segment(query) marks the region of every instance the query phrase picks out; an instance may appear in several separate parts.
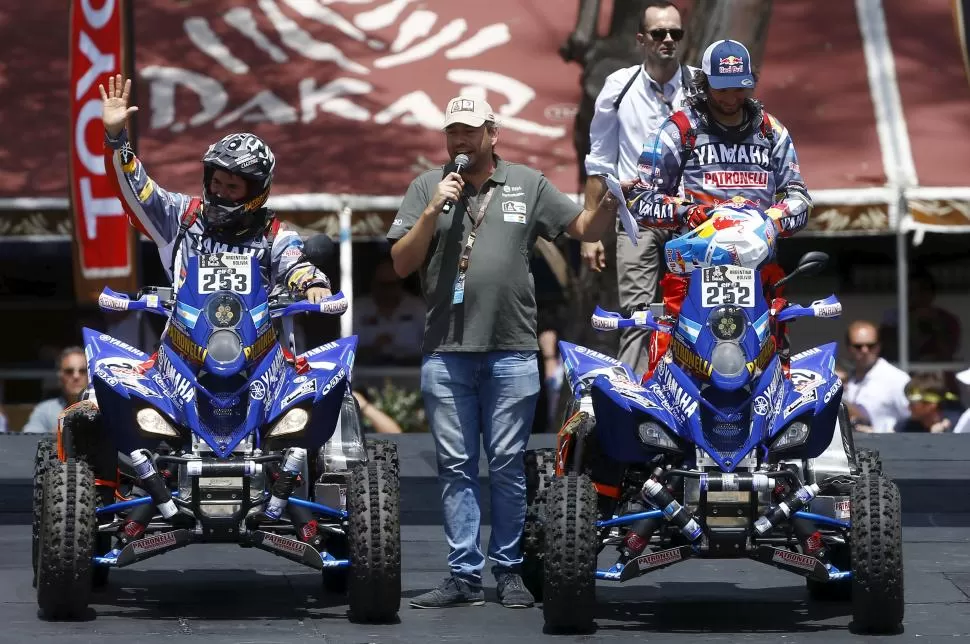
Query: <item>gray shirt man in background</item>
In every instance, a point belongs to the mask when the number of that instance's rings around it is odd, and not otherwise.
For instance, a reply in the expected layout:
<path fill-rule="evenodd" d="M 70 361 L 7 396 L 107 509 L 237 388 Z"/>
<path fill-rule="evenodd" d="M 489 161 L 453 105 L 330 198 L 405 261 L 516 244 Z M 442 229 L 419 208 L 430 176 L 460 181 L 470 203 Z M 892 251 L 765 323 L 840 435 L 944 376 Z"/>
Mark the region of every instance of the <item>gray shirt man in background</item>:
<path fill-rule="evenodd" d="M 54 433 L 57 427 L 59 414 L 69 405 L 77 402 L 88 385 L 88 372 L 86 356 L 82 348 L 75 346 L 64 349 L 61 353 L 57 362 L 59 383 L 61 390 L 60 396 L 42 401 L 35 406 L 22 430 L 22 433 Z"/>

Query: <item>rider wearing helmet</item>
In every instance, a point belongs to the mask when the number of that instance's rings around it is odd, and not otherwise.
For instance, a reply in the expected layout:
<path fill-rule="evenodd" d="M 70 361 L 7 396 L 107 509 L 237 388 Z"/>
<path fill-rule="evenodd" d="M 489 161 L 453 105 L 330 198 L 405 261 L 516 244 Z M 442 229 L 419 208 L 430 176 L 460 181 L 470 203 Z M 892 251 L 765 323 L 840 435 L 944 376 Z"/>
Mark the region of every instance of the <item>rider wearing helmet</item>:
<path fill-rule="evenodd" d="M 231 252 L 258 256 L 263 282 L 270 291 L 276 288 L 304 295 L 310 302 L 317 302 L 330 295 L 330 282 L 324 273 L 303 259 L 303 241 L 296 232 L 285 228 L 265 205 L 271 189 L 276 160 L 268 145 L 250 132 L 232 134 L 209 146 L 202 159 L 203 167 L 202 198 L 197 198 L 163 189 L 150 178 L 133 152 L 125 128 L 127 116 L 139 108 L 127 106 L 131 80 L 123 81 L 121 74 L 109 79 L 108 92 L 101 86 L 106 147 L 105 164 L 107 173 L 132 224 L 156 243 L 165 270 L 176 288 L 184 278 L 188 257 L 217 252 Z"/>
<path fill-rule="evenodd" d="M 642 226 L 674 229 L 682 232 L 694 229 L 705 221 L 718 203 L 745 201 L 765 212 L 780 237 L 792 235 L 806 225 L 813 203 L 802 180 L 793 142 L 786 128 L 751 97 L 755 84 L 750 55 L 743 43 L 731 40 L 719 40 L 708 47 L 703 55 L 701 71 L 693 76 L 694 92 L 685 109 L 672 115 L 662 127 L 654 145 L 646 146 L 639 160 L 639 176 L 628 195 L 630 211 Z M 682 271 L 668 249 L 666 257 L 670 272 L 661 283 L 666 313 L 676 319 L 687 290 L 688 276 L 674 274 Z M 651 342 L 649 375 L 664 352 L 671 337 L 667 334 L 654 333 Z M 762 267 L 762 279 L 766 287 L 784 275 L 779 266 L 765 263 Z M 788 346 L 781 346 L 783 360 Z"/>

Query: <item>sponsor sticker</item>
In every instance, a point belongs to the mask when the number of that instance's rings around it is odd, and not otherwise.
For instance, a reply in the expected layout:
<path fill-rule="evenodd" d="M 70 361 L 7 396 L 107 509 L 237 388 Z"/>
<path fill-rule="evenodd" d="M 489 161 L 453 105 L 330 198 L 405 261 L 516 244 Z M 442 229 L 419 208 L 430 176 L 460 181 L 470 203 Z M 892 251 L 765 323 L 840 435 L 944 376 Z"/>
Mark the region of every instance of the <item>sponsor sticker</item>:
<path fill-rule="evenodd" d="M 845 520 L 851 518 L 851 504 L 850 500 L 846 499 L 847 500 L 838 501 L 835 505 L 835 513 L 837 518 Z"/>
<path fill-rule="evenodd" d="M 703 184 L 705 188 L 713 188 L 717 189 L 730 188 L 766 188 L 768 185 L 768 173 L 760 171 L 707 171 L 703 173 Z"/>
<path fill-rule="evenodd" d="M 133 542 L 133 550 L 134 554 L 139 555 L 145 553 L 152 552 L 176 545 L 176 539 L 174 533 L 169 532 L 159 534 L 143 538 Z"/>
<path fill-rule="evenodd" d="M 784 550 L 775 550 L 771 560 L 779 563 L 805 570 L 810 571 L 814 570 L 817 560 L 811 556 Z"/>
<path fill-rule="evenodd" d="M 287 538 L 271 533 L 266 533 L 263 538 L 263 543 L 273 549 L 284 552 L 301 555 L 305 552 L 306 544 L 302 542 Z"/>
<path fill-rule="evenodd" d="M 675 548 L 663 551 L 644 555 L 637 558 L 637 566 L 641 571 L 672 563 L 682 559 L 680 548 Z"/>

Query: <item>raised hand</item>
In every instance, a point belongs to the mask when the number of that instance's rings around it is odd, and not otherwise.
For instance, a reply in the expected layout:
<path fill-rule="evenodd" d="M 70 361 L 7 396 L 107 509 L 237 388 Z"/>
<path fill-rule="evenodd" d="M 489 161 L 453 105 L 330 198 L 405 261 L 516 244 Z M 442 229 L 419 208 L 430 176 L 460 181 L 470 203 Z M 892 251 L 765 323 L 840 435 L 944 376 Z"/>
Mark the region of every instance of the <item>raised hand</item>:
<path fill-rule="evenodd" d="M 113 138 L 117 137 L 125 127 L 128 116 L 138 110 L 137 106 L 128 106 L 131 84 L 131 79 L 125 80 L 120 73 L 108 78 L 108 87 L 107 92 L 103 85 L 99 84 L 99 89 L 102 100 L 102 118 L 105 129 L 108 135 Z"/>

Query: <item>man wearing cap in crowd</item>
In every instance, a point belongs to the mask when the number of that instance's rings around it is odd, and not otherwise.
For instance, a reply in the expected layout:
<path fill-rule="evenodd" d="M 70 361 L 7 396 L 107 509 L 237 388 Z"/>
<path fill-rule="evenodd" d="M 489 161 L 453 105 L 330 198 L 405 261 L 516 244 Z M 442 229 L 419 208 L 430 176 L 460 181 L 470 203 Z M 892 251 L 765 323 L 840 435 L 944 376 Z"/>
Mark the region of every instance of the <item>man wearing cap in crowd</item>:
<path fill-rule="evenodd" d="M 539 389 L 535 293 L 529 262 L 538 235 L 552 241 L 564 232 L 583 241 L 597 241 L 616 216 L 617 200 L 608 193 L 592 208 L 583 209 L 551 184 L 539 171 L 500 158 L 494 151 L 499 140 L 499 124 L 490 105 L 480 97 L 462 96 L 448 102 L 443 125 L 447 157 L 467 156 L 461 167 L 451 164 L 424 173 L 411 183 L 388 233 L 395 270 L 401 278 L 418 269 L 427 311 L 422 353 L 421 388 L 436 449 L 451 573 L 438 587 L 411 600 L 411 607 L 428 608 L 483 604 L 482 573 L 486 561 L 479 544 L 481 519 L 478 467 L 481 440 L 489 466 L 492 531 L 487 551 L 501 604 L 508 607 L 529 607 L 534 600 L 520 578 L 520 541 L 526 511 L 524 457 Z"/>
<path fill-rule="evenodd" d="M 674 113 L 663 125 L 652 149 L 644 149 L 638 162 L 638 180 L 628 195 L 628 205 L 641 226 L 685 231 L 694 229 L 708 218 L 708 212 L 719 203 L 742 197 L 754 202 L 774 224 L 780 236 L 790 236 L 805 227 L 813 203 L 802 179 L 793 141 L 786 127 L 752 98 L 756 81 L 750 54 L 742 43 L 732 40 L 718 40 L 707 47 L 702 58 L 701 70 L 692 76 L 693 91 L 684 110 Z M 676 318 L 687 289 L 688 277 L 670 273 L 661 282 L 666 312 Z M 650 343 L 650 372 L 665 352 L 671 334 L 653 334 Z M 769 265 L 761 271 L 766 286 L 784 274 L 777 265 Z M 781 361 L 787 367 L 788 350 L 786 337 L 779 337 Z M 669 269 L 675 270 L 671 258 L 667 258 Z"/>

